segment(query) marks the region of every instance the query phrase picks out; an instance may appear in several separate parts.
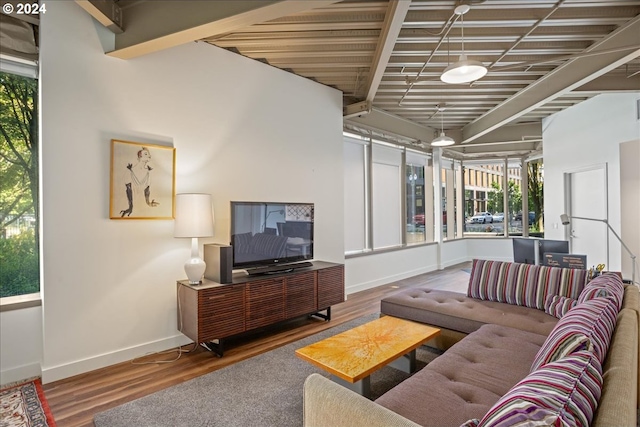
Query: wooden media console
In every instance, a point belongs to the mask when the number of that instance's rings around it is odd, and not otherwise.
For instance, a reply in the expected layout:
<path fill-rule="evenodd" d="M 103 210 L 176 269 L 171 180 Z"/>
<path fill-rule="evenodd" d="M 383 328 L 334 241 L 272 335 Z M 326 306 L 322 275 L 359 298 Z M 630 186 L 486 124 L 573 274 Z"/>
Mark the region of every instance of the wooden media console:
<path fill-rule="evenodd" d="M 344 301 L 344 265 L 320 261 L 314 261 L 312 266 L 284 273 L 255 276 L 250 276 L 243 273 L 234 273 L 232 284 L 221 284 L 205 279 L 201 284 L 192 285 L 186 281 L 178 281 L 177 287 L 178 309 L 178 329 L 195 342 L 202 343 L 221 357 L 223 353 L 223 339 L 300 316 L 315 315 L 329 321 L 331 316 L 331 306 Z"/>

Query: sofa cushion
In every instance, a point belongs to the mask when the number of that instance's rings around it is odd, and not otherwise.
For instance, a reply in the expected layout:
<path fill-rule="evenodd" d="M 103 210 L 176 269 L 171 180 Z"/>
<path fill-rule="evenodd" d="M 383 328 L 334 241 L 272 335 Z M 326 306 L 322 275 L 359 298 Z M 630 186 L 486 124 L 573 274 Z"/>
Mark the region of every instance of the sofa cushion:
<path fill-rule="evenodd" d="M 600 426 L 633 426 L 637 424 L 636 411 L 636 398 L 638 391 L 638 381 L 635 374 L 635 370 L 638 365 L 637 337 L 639 332 L 638 321 L 638 315 L 636 311 L 628 308 L 623 308 L 618 315 L 618 319 L 603 368 L 603 386 L 596 413 L 592 424 Z"/>
<path fill-rule="evenodd" d="M 538 271 L 534 265 L 496 261 L 480 260 L 473 261 L 467 296 L 479 299 L 506 303 L 523 306 L 535 307 L 536 285 Z"/>
<path fill-rule="evenodd" d="M 501 302 L 544 310 L 545 301 L 549 295 L 559 295 L 577 299 L 586 284 L 588 271 L 584 270 L 532 265 L 508 262 L 481 260 L 473 260 L 467 296 L 479 299 Z"/>
<path fill-rule="evenodd" d="M 620 276 L 614 273 L 605 273 L 590 281 L 585 287 L 583 291 L 578 298 L 578 304 L 582 303 L 589 300 L 600 297 L 609 298 L 616 302 L 619 311 L 622 306 L 622 302 L 624 295 L 624 287 Z"/>
<path fill-rule="evenodd" d="M 547 297 L 544 309 L 546 313 L 551 315 L 559 319 L 564 316 L 567 312 L 577 304 L 577 300 L 575 299 L 557 295 L 551 295 Z"/>
<path fill-rule="evenodd" d="M 611 336 L 615 327 L 617 311 L 615 304 L 610 300 L 602 298 L 597 298 L 576 306 L 560 319 L 535 358 L 531 368 L 531 372 L 548 363 L 553 362 L 574 352 L 585 349 L 593 351 L 602 363 L 606 356 Z"/>
<path fill-rule="evenodd" d="M 485 324 L 495 324 L 512 327 L 546 336 L 551 332 L 558 319 L 537 309 L 471 298 L 457 292 L 435 290 L 427 288 L 413 288 L 401 291 L 383 299 L 381 303 L 381 313 L 407 319 L 467 334 L 475 331 Z"/>
<path fill-rule="evenodd" d="M 536 353 L 544 341 L 544 336 L 512 328 L 495 325 L 484 325 L 477 331 L 468 335 L 411 377 L 399 384 L 376 400 L 377 403 L 423 426 L 435 426 L 439 427 L 458 426 L 467 420 L 482 417 L 492 405 L 514 385 L 528 374 L 528 368 Z"/>
<path fill-rule="evenodd" d="M 526 424 L 528 426 L 587 426 L 591 423 L 601 392 L 603 382 L 601 364 L 592 352 L 580 351 L 561 360 L 548 364 L 531 374 L 521 381 L 500 399 L 479 422 L 478 427 L 503 427 Z"/>
<path fill-rule="evenodd" d="M 539 293 L 537 302 L 538 302 L 537 308 L 544 309 L 544 303 L 549 295 L 558 295 L 563 296 L 577 300 L 584 288 L 588 280 L 588 271 L 582 269 L 562 268 L 547 266 L 539 266 L 538 285 L 538 289 Z M 542 302 L 542 306 L 540 306 L 539 302 Z"/>

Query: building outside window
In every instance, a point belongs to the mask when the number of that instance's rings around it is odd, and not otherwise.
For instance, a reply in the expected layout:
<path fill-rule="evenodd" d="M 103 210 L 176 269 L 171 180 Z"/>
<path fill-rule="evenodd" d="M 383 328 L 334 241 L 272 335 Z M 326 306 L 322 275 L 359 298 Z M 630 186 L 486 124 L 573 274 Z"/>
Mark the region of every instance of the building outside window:
<path fill-rule="evenodd" d="M 528 219 L 529 227 L 526 234 L 537 234 L 543 232 L 543 170 L 542 163 L 536 162 L 527 163 L 527 180 L 522 180 L 522 174 L 521 159 L 508 159 L 506 164 L 507 182 L 507 188 L 506 195 L 504 190 L 505 160 L 501 159 L 495 163 L 479 164 L 472 164 L 465 166 L 465 212 L 469 217 L 465 225 L 466 232 L 476 233 L 505 234 L 504 226 L 507 225 L 507 235 L 524 235 L 524 225 Z M 528 214 L 525 219 L 522 214 L 523 198 L 522 185 L 528 185 L 527 198 Z M 505 195 L 508 209 L 504 212 L 504 199 Z"/>
<path fill-rule="evenodd" d="M 423 242 L 427 239 L 425 230 L 427 223 L 433 227 L 433 218 L 432 213 L 426 216 L 425 207 L 425 169 L 423 165 L 411 164 L 406 164 L 405 170 L 406 194 L 406 240 L 408 244 Z"/>

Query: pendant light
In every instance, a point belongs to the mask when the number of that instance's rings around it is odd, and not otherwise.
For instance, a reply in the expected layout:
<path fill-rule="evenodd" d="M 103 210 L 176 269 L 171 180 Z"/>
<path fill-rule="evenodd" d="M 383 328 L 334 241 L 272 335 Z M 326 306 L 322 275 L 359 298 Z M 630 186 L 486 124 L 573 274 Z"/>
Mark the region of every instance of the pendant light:
<path fill-rule="evenodd" d="M 438 108 L 441 114 L 441 132 L 438 137 L 431 141 L 431 147 L 438 147 L 449 146 L 455 144 L 455 142 L 452 138 L 445 135 L 443 125 L 444 107 L 439 105 Z"/>
<path fill-rule="evenodd" d="M 464 46 L 464 20 L 463 16 L 470 10 L 470 5 L 461 5 L 455 8 L 454 13 L 460 16 L 461 20 L 462 52 L 457 62 L 448 66 L 441 75 L 441 81 L 450 84 L 455 84 L 468 83 L 480 79 L 487 73 L 487 69 L 481 62 L 468 59 L 465 53 Z"/>

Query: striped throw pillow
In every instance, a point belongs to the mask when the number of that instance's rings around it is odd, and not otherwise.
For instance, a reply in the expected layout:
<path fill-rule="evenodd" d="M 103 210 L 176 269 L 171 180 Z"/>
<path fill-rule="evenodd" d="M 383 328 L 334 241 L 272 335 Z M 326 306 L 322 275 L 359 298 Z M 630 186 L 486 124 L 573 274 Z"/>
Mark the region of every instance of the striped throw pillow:
<path fill-rule="evenodd" d="M 619 311 L 621 308 L 624 295 L 624 286 L 621 278 L 618 274 L 612 273 L 605 273 L 590 281 L 586 286 L 578 298 L 578 304 L 596 298 L 608 298 L 615 301 Z"/>
<path fill-rule="evenodd" d="M 594 352 L 601 364 L 606 356 L 612 334 L 616 324 L 617 310 L 614 303 L 607 299 L 599 298 L 577 305 L 559 320 L 536 355 L 532 364 L 531 373 L 542 366 L 560 359 L 577 351 L 586 349 Z"/>
<path fill-rule="evenodd" d="M 562 268 L 546 266 L 540 266 L 538 278 L 538 298 L 536 308 L 543 309 L 546 300 L 549 295 L 556 295 L 563 296 L 577 300 L 586 285 L 588 278 L 588 271 L 581 269 Z"/>
<path fill-rule="evenodd" d="M 479 422 L 478 427 L 551 426 L 567 426 L 586 427 L 590 425 L 601 394 L 603 381 L 601 363 L 593 354 L 587 351 L 580 351 L 559 361 L 551 363 L 532 373 L 517 384 L 494 405 Z"/>
<path fill-rule="evenodd" d="M 537 298 L 537 276 L 538 266 L 516 263 L 475 259 L 473 262 L 467 296 L 479 299 L 506 303 L 523 306 L 529 306 L 534 303 Z"/>
<path fill-rule="evenodd" d="M 570 269 L 532 265 L 508 262 L 481 260 L 473 260 L 467 296 L 474 298 L 523 306 L 544 310 L 547 298 L 551 295 L 558 295 L 570 298 L 577 299 L 586 284 L 587 270 Z"/>
<path fill-rule="evenodd" d="M 577 300 L 563 296 L 551 295 L 547 297 L 545 305 L 545 312 L 559 319 L 563 317 L 569 310 L 577 305 Z"/>

